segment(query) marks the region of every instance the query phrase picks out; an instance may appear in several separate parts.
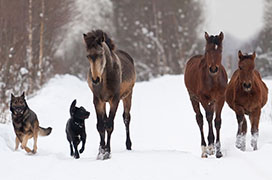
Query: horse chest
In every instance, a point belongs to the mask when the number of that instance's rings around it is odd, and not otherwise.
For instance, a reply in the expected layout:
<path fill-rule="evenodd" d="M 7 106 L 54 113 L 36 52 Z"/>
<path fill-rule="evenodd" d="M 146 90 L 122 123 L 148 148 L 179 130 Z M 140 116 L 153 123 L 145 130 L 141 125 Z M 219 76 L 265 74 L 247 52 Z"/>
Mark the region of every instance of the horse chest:
<path fill-rule="evenodd" d="M 251 112 L 258 107 L 259 107 L 259 103 L 258 98 L 257 96 L 253 94 L 248 93 L 246 94 L 238 94 L 238 96 L 237 96 L 235 101 L 238 105 L 243 107 L 246 112 Z"/>

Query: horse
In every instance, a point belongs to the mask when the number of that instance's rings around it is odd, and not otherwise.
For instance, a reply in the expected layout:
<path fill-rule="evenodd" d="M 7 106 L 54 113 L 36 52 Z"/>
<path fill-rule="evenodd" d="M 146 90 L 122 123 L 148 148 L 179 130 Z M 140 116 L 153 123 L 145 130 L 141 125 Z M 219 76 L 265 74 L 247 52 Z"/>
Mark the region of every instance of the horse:
<path fill-rule="evenodd" d="M 87 78 L 88 85 L 93 94 L 93 103 L 96 111 L 97 121 L 97 128 L 100 138 L 99 152 L 97 158 L 102 160 L 111 158 L 111 144 L 110 146 L 111 135 L 114 129 L 114 120 L 120 100 L 122 100 L 124 109 L 123 115 L 123 119 L 126 129 L 126 146 L 127 150 L 131 150 L 132 143 L 130 137 L 130 128 L 129 128 L 131 117 L 130 113 L 133 88 L 136 80 L 136 76 L 133 58 L 129 54 L 124 51 L 116 49 L 113 42 L 106 33 L 101 30 L 94 30 L 83 35 L 83 39 L 85 43 L 87 52 L 87 57 L 90 66 Z M 107 117 L 105 104 L 106 103 L 109 103 L 110 107 L 110 111 Z M 107 134 L 107 143 L 105 143 L 105 131 Z"/>
<path fill-rule="evenodd" d="M 243 55 L 239 49 L 238 56 L 239 60 L 238 65 L 239 68 L 234 72 L 226 90 L 226 101 L 229 106 L 236 114 L 238 125 L 238 131 L 236 137 L 236 147 L 244 152 L 246 148 L 246 143 L 247 123 L 244 115 L 248 115 L 250 120 L 251 126 L 251 136 L 252 134 L 251 145 L 253 150 L 257 150 L 257 142 L 259 134 L 259 123 L 261 112 L 261 108 L 267 103 L 268 90 L 259 73 L 255 68 L 255 61 L 256 53 L 254 52 L 250 55 L 247 54 Z"/>
<path fill-rule="evenodd" d="M 225 90 L 228 82 L 226 71 L 221 63 L 222 59 L 222 43 L 224 35 L 221 31 L 219 35 L 211 36 L 205 31 L 206 46 L 204 55 L 197 55 L 190 58 L 186 64 L 184 76 L 185 85 L 189 94 L 190 100 L 192 104 L 194 110 L 196 114 L 196 120 L 200 130 L 201 136 L 201 146 L 202 152 L 201 157 L 206 159 L 209 155 L 213 155 L 216 150 L 216 157 L 220 159 L 223 155 L 221 151 L 220 135 L 221 121 L 221 112 L 224 105 L 225 99 Z M 203 116 L 200 109 L 199 102 L 205 110 L 206 114 L 206 118 L 208 122 L 209 127 L 208 140 L 208 146 L 207 146 L 204 138 L 203 127 Z M 215 119 L 216 137 L 216 143 L 214 146 L 214 141 L 215 137 L 213 131 L 213 119 L 214 111 L 216 115 Z"/>

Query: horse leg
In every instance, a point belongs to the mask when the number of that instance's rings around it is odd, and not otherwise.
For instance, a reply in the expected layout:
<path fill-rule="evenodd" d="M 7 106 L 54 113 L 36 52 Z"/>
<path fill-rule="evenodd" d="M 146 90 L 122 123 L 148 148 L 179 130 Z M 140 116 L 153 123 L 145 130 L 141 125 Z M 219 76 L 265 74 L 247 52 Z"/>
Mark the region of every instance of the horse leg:
<path fill-rule="evenodd" d="M 114 127 L 114 120 L 115 116 L 118 106 L 119 102 L 119 98 L 115 97 L 110 101 L 110 109 L 109 118 L 107 118 L 106 125 L 107 136 L 107 140 L 105 156 L 104 155 L 103 159 L 109 159 L 110 157 L 111 149 L 110 145 L 111 135 L 113 131 Z"/>
<path fill-rule="evenodd" d="M 261 113 L 260 109 L 259 109 L 255 111 L 250 114 L 249 116 L 251 124 L 251 133 L 252 137 L 251 141 L 251 145 L 253 148 L 253 150 L 257 150 L 257 142 L 259 134 L 259 127 L 258 129 L 259 123 L 260 113 Z"/>
<path fill-rule="evenodd" d="M 190 97 L 191 102 L 194 110 L 196 114 L 196 120 L 200 130 L 201 136 L 201 145 L 202 153 L 201 157 L 203 158 L 207 158 L 206 144 L 204 137 L 203 128 L 203 116 L 200 110 L 199 103 L 199 102 L 194 99 L 195 98 Z"/>
<path fill-rule="evenodd" d="M 221 122 L 221 112 L 224 105 L 224 99 L 220 99 L 216 105 L 216 116 L 215 120 L 216 136 L 216 142 L 215 146 L 216 152 L 216 156 L 217 158 L 221 158 L 223 156 L 221 150 L 220 136 Z"/>
<path fill-rule="evenodd" d="M 241 150 L 244 151 L 245 151 L 246 147 L 246 139 L 247 125 L 246 120 L 244 114 L 244 112 L 240 107 L 237 111 L 236 109 L 236 114 L 238 125 L 238 130 L 236 138 L 236 147 Z"/>
<path fill-rule="evenodd" d="M 106 116 L 105 103 L 101 101 L 101 100 L 94 96 L 94 102 L 97 118 L 97 129 L 99 133 L 100 137 L 99 153 L 98 154 L 97 159 L 101 159 L 101 155 L 105 154 L 105 122 Z"/>
<path fill-rule="evenodd" d="M 213 155 L 215 151 L 214 144 L 214 139 L 215 139 L 213 131 L 213 115 L 214 113 L 212 109 L 211 108 L 207 108 L 205 109 L 206 113 L 206 118 L 208 122 L 209 129 L 208 136 L 208 143 L 207 152 L 209 155 Z"/>
<path fill-rule="evenodd" d="M 127 97 L 123 99 L 124 112 L 123 113 L 123 119 L 126 129 L 126 146 L 127 150 L 131 150 L 132 142 L 131 144 L 130 133 L 129 127 L 131 118 L 130 113 L 131 105 L 132 91 Z"/>

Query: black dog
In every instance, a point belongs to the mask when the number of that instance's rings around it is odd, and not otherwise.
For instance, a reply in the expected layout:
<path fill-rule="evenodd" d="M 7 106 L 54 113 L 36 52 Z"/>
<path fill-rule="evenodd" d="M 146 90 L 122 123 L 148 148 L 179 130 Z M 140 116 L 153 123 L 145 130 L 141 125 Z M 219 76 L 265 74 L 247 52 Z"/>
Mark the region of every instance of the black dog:
<path fill-rule="evenodd" d="M 85 119 L 87 119 L 88 118 L 90 114 L 89 112 L 85 110 L 85 108 L 81 106 L 80 108 L 76 107 L 76 100 L 74 100 L 71 105 L 70 108 L 70 114 L 71 116 L 66 125 L 66 130 L 67 138 L 70 144 L 70 155 L 75 157 L 77 160 L 79 157 L 79 152 L 81 153 L 84 151 L 86 139 L 85 124 Z M 82 147 L 78 153 L 78 151 L 77 147 L 79 144 L 81 140 L 82 142 Z M 73 152 L 73 148 L 74 146 L 74 150 Z"/>

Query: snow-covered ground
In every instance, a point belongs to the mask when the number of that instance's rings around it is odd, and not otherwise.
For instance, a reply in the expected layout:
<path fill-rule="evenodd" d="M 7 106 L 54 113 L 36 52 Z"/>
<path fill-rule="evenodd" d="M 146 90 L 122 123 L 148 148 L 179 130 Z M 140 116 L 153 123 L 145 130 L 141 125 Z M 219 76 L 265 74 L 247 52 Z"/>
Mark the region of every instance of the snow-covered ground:
<path fill-rule="evenodd" d="M 237 124 L 234 112 L 225 104 L 222 114 L 222 123 L 221 138 L 223 158 L 217 160 L 214 156 L 206 159 L 201 159 L 200 134 L 183 80 L 183 76 L 167 76 L 147 82 L 137 83 L 134 89 L 132 109 L 131 114 L 132 118 L 131 127 L 132 151 L 125 151 L 125 129 L 122 118 L 122 102 L 120 105 L 115 120 L 115 129 L 112 136 L 112 159 L 103 161 L 96 160 L 99 142 L 99 137 L 96 128 L 96 117 L 92 100 L 92 94 L 85 81 L 81 81 L 75 77 L 68 75 L 55 77 L 34 97 L 28 100 L 29 107 L 37 113 L 41 127 L 53 127 L 52 135 L 38 138 L 38 153 L 34 155 L 28 155 L 22 150 L 14 151 L 14 141 L 15 137 L 12 124 L 4 125 L 0 123 L 0 179 L 6 180 L 27 179 L 49 180 L 60 179 L 88 179 L 92 180 L 101 179 L 151 180 L 182 179 L 186 180 L 215 179 L 228 180 L 233 179 L 272 180 L 271 166 L 272 160 L 272 110 L 271 91 L 269 101 L 262 112 L 260 127 L 259 150 L 253 152 L 250 146 L 250 132 L 247 136 L 247 147 L 246 152 L 239 151 L 234 147 Z M 65 133 L 65 125 L 69 117 L 69 109 L 71 102 L 77 98 L 77 106 L 82 105 L 92 113 L 86 121 L 87 142 L 85 150 L 80 159 L 76 160 L 69 156 L 69 147 Z M 266 83 L 272 91 L 272 80 L 266 80 Z M 205 131 L 207 136 L 207 124 L 205 120 Z M 32 139 L 28 144 L 32 148 Z"/>

